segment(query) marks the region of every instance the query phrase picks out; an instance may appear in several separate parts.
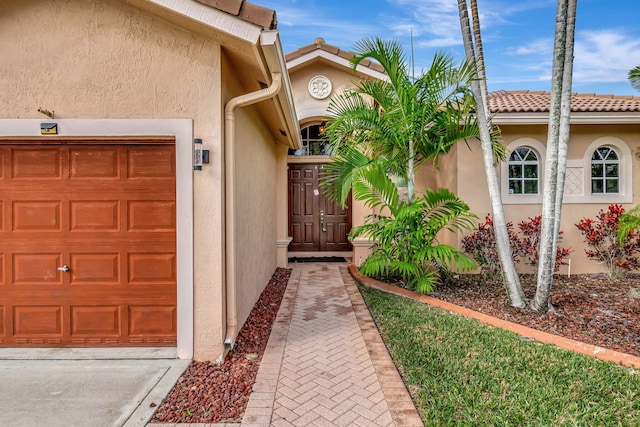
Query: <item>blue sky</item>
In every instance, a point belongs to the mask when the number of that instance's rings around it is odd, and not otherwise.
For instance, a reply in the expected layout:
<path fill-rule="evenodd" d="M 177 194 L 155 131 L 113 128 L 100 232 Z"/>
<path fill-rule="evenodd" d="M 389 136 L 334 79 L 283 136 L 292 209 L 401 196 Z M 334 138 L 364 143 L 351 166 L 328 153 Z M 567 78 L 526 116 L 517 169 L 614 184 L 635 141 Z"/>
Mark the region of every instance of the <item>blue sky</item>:
<path fill-rule="evenodd" d="M 376 37 L 399 40 L 410 53 L 410 35 L 413 31 L 416 70 L 428 67 L 435 51 L 448 52 L 461 61 L 464 55 L 461 39 L 456 0 L 252 0 L 253 2 L 276 10 L 283 44 L 286 52 L 311 43 L 318 37 L 324 38 L 327 43 L 349 50 L 357 40 L 366 37 Z M 550 90 L 550 80 L 556 0 L 478 0 L 488 78 L 489 90 Z M 640 0 L 579 0 L 576 23 L 576 43 L 573 88 L 573 92 L 625 95 L 639 95 L 627 82 L 627 72 L 640 63 Z"/>

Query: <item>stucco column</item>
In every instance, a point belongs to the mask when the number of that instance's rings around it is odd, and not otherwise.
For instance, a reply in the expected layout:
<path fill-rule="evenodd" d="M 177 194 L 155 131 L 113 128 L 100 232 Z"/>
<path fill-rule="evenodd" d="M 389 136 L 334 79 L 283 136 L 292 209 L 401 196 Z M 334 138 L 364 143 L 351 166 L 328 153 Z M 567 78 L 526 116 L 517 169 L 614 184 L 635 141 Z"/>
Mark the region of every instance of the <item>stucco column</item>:
<path fill-rule="evenodd" d="M 279 144 L 277 156 L 277 175 L 276 179 L 277 185 L 276 192 L 277 214 L 277 239 L 276 243 L 277 247 L 277 263 L 278 267 L 286 267 L 288 263 L 288 246 L 292 239 L 288 234 L 288 174 L 287 155 L 288 147 Z"/>

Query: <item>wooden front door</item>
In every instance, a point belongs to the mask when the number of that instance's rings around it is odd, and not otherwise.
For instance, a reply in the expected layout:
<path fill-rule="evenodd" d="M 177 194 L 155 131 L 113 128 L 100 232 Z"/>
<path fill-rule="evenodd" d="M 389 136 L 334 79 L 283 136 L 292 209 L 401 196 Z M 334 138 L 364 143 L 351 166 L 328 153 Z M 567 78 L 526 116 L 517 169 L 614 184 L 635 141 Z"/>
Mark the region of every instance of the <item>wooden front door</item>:
<path fill-rule="evenodd" d="M 175 146 L 173 141 L 116 141 L 74 141 L 0 143 L 0 335 L 0 346 L 58 346 L 89 347 L 112 346 L 174 346 L 176 342 L 176 231 Z"/>
<path fill-rule="evenodd" d="M 347 208 L 342 208 L 327 198 L 319 184 L 319 178 L 322 164 L 290 164 L 288 168 L 289 194 L 289 234 L 293 239 L 289 247 L 289 251 L 329 252 L 350 251 L 352 246 L 348 239 L 348 234 L 351 228 L 351 216 L 350 199 Z"/>

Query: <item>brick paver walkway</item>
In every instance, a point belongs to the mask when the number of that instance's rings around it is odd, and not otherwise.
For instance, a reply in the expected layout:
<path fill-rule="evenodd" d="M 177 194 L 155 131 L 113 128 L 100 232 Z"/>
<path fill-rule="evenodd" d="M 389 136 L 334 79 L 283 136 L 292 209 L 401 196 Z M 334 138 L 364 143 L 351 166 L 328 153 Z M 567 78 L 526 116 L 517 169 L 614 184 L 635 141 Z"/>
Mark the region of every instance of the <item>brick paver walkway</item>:
<path fill-rule="evenodd" d="M 292 265 L 293 270 L 287 291 L 270 338 L 243 421 L 241 426 L 419 426 L 423 425 L 404 385 L 392 362 L 364 303 L 344 264 L 322 263 L 297 263 Z"/>

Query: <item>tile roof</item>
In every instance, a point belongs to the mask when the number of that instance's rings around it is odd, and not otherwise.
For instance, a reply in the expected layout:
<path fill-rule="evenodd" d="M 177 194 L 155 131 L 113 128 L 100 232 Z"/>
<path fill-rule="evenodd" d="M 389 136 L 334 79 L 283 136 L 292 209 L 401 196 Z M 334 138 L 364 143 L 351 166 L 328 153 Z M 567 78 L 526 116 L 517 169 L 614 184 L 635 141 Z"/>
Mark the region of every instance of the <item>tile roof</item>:
<path fill-rule="evenodd" d="M 195 0 L 198 2 L 238 17 L 243 20 L 263 27 L 265 29 L 272 30 L 277 28 L 277 17 L 275 11 L 243 0 Z"/>
<path fill-rule="evenodd" d="M 497 91 L 489 94 L 489 98 L 490 110 L 495 113 L 524 113 L 549 112 L 550 100 L 550 92 L 538 91 Z M 572 112 L 640 112 L 640 97 L 636 96 L 624 96 L 572 93 Z"/>
<path fill-rule="evenodd" d="M 343 50 L 335 46 L 327 44 L 323 38 L 316 38 L 313 43 L 299 48 L 294 51 L 287 53 L 285 56 L 286 61 L 288 62 L 305 55 L 316 50 L 321 50 L 340 57 L 349 60 L 356 55 L 352 52 Z M 378 72 L 384 73 L 384 69 L 379 63 L 366 59 L 360 62 L 360 65 L 367 67 Z"/>

